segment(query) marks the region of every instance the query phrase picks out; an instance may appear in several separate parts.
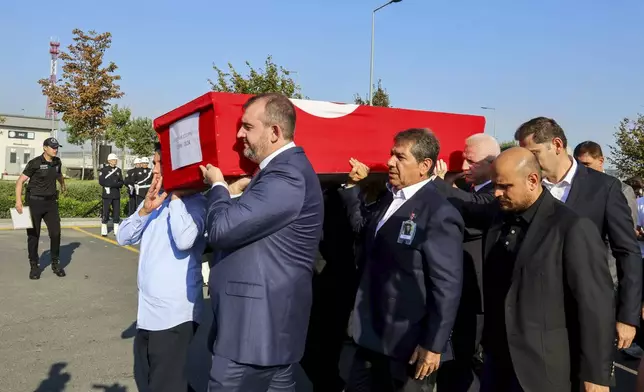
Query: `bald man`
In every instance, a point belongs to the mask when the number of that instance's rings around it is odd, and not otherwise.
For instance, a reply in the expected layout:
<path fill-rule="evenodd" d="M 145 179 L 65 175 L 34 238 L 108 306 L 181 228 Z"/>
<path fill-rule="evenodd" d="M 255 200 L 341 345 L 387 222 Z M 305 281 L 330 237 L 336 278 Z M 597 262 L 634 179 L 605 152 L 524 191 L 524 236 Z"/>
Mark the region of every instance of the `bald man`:
<path fill-rule="evenodd" d="M 614 300 L 612 284 L 599 232 L 589 219 L 581 217 L 556 199 L 543 188 L 539 163 L 529 150 L 517 146 L 501 153 L 492 165 L 495 202 L 486 206 L 466 202 L 460 206 L 466 221 L 484 228 L 484 285 L 485 319 L 483 343 L 486 354 L 480 390 L 488 392 L 546 391 L 550 392 L 589 391 L 607 391 L 611 377 L 614 334 Z"/>

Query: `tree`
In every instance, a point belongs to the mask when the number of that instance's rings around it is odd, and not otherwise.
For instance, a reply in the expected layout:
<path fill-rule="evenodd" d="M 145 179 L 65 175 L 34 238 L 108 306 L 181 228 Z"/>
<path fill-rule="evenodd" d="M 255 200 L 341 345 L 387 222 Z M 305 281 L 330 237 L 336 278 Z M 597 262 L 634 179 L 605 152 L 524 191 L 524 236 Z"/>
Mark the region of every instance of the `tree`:
<path fill-rule="evenodd" d="M 6 118 L 2 116 L 0 116 L 0 124 L 3 124 L 6 120 Z"/>
<path fill-rule="evenodd" d="M 609 160 L 616 168 L 620 177 L 628 177 L 637 175 L 644 176 L 644 115 L 638 113 L 637 119 L 633 120 L 625 118 L 621 121 L 615 133 L 615 146 L 611 145 L 610 148 L 612 155 Z"/>
<path fill-rule="evenodd" d="M 128 132 L 128 126 L 130 123 L 131 110 L 125 107 L 120 109 L 118 105 L 113 105 L 111 108 L 111 113 L 108 119 L 108 124 L 105 137 L 107 141 L 113 142 L 122 152 L 122 160 L 121 158 L 122 168 L 125 168 L 126 149 L 128 146 L 129 137 Z"/>
<path fill-rule="evenodd" d="M 391 107 L 390 103 L 390 99 L 388 94 L 386 90 L 382 88 L 381 80 L 378 80 L 377 85 L 374 85 L 374 89 L 372 106 L 387 107 Z M 355 94 L 354 99 L 355 104 L 364 105 L 368 105 L 368 94 L 366 95 L 364 100 L 359 94 Z"/>
<path fill-rule="evenodd" d="M 48 79 L 42 79 L 38 81 L 42 88 L 43 94 L 49 97 L 53 110 L 59 113 L 63 113 L 62 121 L 69 126 L 68 131 L 72 140 L 81 144 L 87 141 L 91 141 L 94 178 L 97 178 L 99 144 L 104 141 L 108 122 L 106 114 L 109 101 L 123 96 L 119 85 L 114 83 L 122 78 L 114 73 L 118 68 L 113 61 L 104 66 L 103 58 L 106 51 L 111 45 L 111 33 L 107 32 L 100 34 L 92 30 L 86 33 L 79 29 L 73 29 L 74 43 L 68 46 L 68 52 L 61 51 L 60 58 L 63 62 L 62 71 L 62 84 L 52 82 Z"/>
<path fill-rule="evenodd" d="M 272 60 L 272 56 L 269 55 L 265 62 L 265 69 L 256 70 L 251 65 L 249 61 L 244 62 L 249 69 L 249 75 L 243 76 L 237 72 L 231 63 L 228 63 L 229 72 L 225 72 L 213 64 L 213 68 L 217 73 L 217 78 L 216 82 L 208 78 L 212 91 L 248 94 L 258 94 L 272 92 L 280 92 L 290 98 L 304 99 L 300 87 L 290 76 L 293 72 L 275 64 Z"/>
<path fill-rule="evenodd" d="M 500 143 L 500 150 L 503 151 L 504 151 L 510 148 L 518 146 L 518 144 L 516 141 L 512 140 L 513 141 L 504 141 Z"/>
<path fill-rule="evenodd" d="M 149 156 L 153 154 L 154 150 L 154 144 L 159 140 L 156 131 L 154 130 L 152 120 L 148 118 L 137 117 L 131 121 L 127 127 L 127 131 L 129 139 L 127 145 L 132 152 L 134 154 L 138 156 Z"/>

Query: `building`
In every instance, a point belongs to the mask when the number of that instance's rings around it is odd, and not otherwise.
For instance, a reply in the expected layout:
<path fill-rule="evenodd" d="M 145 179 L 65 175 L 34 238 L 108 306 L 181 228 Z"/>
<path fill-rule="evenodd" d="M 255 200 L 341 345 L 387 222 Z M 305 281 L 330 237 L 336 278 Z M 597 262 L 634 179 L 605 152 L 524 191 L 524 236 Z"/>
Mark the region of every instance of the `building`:
<path fill-rule="evenodd" d="M 59 120 L 53 120 L 42 117 L 35 117 L 14 115 L 0 114 L 4 118 L 4 122 L 0 124 L 0 178 L 14 178 L 22 172 L 27 162 L 36 156 L 42 154 L 43 143 L 45 139 L 51 136 L 53 131 L 59 127 Z"/>

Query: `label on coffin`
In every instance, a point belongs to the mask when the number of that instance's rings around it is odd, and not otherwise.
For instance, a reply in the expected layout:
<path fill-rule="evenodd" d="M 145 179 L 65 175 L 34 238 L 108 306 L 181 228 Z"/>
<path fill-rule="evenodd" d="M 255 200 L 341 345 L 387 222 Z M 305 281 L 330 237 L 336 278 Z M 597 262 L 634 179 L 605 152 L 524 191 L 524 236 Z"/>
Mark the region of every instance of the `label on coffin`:
<path fill-rule="evenodd" d="M 195 113 L 180 120 L 174 123 L 169 126 L 170 146 L 172 169 L 173 170 L 193 164 L 198 163 L 202 161 L 202 156 L 199 132 L 199 113 Z"/>

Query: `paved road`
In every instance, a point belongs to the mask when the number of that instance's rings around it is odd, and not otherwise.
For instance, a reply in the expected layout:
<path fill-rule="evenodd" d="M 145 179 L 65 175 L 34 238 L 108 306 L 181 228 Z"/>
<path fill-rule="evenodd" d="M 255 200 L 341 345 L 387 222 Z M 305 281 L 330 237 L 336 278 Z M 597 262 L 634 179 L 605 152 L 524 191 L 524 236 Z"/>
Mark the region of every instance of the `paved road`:
<path fill-rule="evenodd" d="M 137 300 L 136 277 L 137 254 L 135 248 L 127 249 L 115 245 L 100 238 L 98 228 L 63 229 L 61 260 L 68 274 L 66 278 L 58 278 L 46 267 L 39 281 L 28 280 L 28 266 L 26 247 L 26 236 L 23 231 L 0 230 L 0 332 L 0 390 L 4 392 L 77 392 L 97 391 L 114 392 L 137 392 L 133 371 L 132 349 Z M 205 346 L 209 318 L 200 330 L 191 347 L 190 380 L 197 391 L 205 391 L 210 358 Z M 624 361 L 629 371 L 617 369 L 619 387 L 614 392 L 634 392 L 634 375 L 630 372 L 638 366 L 634 361 Z M 40 246 L 43 266 L 49 264 L 48 239 L 44 231 Z M 298 392 L 311 391 L 310 383 L 298 368 Z"/>

